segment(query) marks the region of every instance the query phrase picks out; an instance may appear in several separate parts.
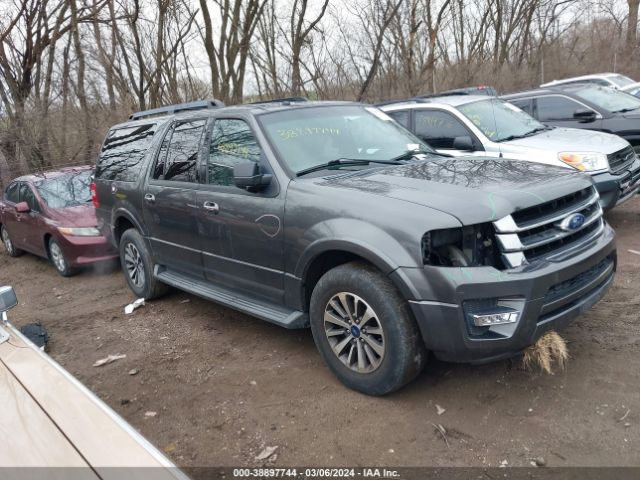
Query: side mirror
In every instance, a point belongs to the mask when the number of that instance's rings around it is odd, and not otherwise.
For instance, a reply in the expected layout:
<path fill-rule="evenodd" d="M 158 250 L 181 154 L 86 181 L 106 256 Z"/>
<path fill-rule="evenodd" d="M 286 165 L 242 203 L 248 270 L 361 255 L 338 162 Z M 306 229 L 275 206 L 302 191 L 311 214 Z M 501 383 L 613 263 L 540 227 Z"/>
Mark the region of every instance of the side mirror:
<path fill-rule="evenodd" d="M 236 164 L 233 169 L 234 182 L 236 187 L 252 192 L 257 192 L 267 187 L 271 183 L 272 177 L 270 174 L 265 174 L 261 173 L 261 169 L 258 163 L 251 161 Z"/>
<path fill-rule="evenodd" d="M 593 110 L 587 109 L 576 109 L 573 114 L 573 118 L 582 122 L 585 123 L 594 121 L 596 118 L 596 114 Z"/>
<path fill-rule="evenodd" d="M 20 203 L 16 204 L 15 209 L 17 213 L 29 213 L 31 209 L 30 208 L 27 202 L 18 202 Z"/>
<path fill-rule="evenodd" d="M 18 304 L 17 298 L 15 292 L 12 287 L 8 286 L 2 286 L 0 289 L 0 313 L 3 313 L 9 310 Z"/>
<path fill-rule="evenodd" d="M 470 136 L 460 136 L 454 138 L 453 143 L 453 148 L 457 150 L 466 151 L 475 151 L 475 146 L 473 140 Z"/>

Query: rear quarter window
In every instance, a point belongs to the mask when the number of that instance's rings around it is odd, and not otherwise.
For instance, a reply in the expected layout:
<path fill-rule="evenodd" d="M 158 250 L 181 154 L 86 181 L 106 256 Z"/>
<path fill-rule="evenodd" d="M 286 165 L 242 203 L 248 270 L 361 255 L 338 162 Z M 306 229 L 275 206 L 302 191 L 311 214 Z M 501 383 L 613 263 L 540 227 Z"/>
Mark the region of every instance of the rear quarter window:
<path fill-rule="evenodd" d="M 157 127 L 156 123 L 113 129 L 109 132 L 101 150 L 94 177 L 101 179 L 128 182 L 135 182 L 139 178 L 142 162 L 150 146 Z"/>

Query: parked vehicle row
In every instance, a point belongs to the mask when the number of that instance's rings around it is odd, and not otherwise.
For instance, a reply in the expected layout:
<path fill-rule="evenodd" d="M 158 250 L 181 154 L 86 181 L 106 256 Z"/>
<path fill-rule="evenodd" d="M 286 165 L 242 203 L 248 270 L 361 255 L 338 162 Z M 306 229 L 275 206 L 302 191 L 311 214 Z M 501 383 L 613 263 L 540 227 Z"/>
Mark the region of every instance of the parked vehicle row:
<path fill-rule="evenodd" d="M 512 100 L 518 108 L 500 98 L 472 95 L 446 95 L 437 97 L 423 98 L 382 105 L 381 108 L 396 120 L 439 151 L 456 156 L 464 155 L 485 156 L 523 160 L 584 171 L 590 174 L 600 195 L 600 204 L 606 211 L 632 198 L 640 188 L 640 161 L 628 142 L 616 135 L 569 128 L 557 128 L 541 123 L 521 109 L 521 104 Z"/>
<path fill-rule="evenodd" d="M 175 105 L 134 114 L 128 121 L 112 127 L 103 143 L 90 190 L 96 215 L 93 227 L 117 249 L 128 286 L 138 296 L 153 300 L 173 286 L 287 328 L 310 328 L 322 358 L 343 383 L 364 393 L 378 395 L 394 391 L 413 379 L 422 369 L 429 352 L 448 361 L 484 362 L 516 355 L 550 329 L 559 329 L 597 302 L 612 284 L 616 266 L 615 234 L 603 219 L 603 211 L 631 197 L 640 185 L 621 182 L 628 174 L 613 170 L 608 157 L 631 147 L 617 136 L 548 128 L 511 104 L 493 97 L 454 92 L 446 96 L 388 104 L 379 108 L 350 102 L 311 102 L 294 99 L 228 107 L 216 101 Z M 592 183 L 600 175 L 610 176 L 615 194 L 606 198 L 603 182 Z M 631 149 L 633 160 L 623 164 L 626 172 L 638 169 L 637 157 Z"/>

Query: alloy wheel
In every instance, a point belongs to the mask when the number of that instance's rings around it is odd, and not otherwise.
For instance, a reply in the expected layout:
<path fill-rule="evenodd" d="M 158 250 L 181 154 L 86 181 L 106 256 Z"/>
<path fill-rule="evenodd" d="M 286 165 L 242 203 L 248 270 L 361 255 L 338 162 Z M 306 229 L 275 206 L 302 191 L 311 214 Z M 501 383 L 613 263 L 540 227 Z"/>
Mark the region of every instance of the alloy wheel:
<path fill-rule="evenodd" d="M 380 367 L 385 355 L 385 338 L 383 329 L 377 315 L 371 306 L 357 295 L 347 292 L 340 292 L 333 296 L 325 306 L 324 317 L 324 327 L 326 336 L 333 352 L 340 361 L 351 370 L 358 373 L 371 373 Z"/>
<path fill-rule="evenodd" d="M 66 261 L 62 252 L 59 246 L 56 242 L 52 242 L 50 246 L 50 252 L 51 258 L 55 266 L 60 272 L 64 272 L 66 268 Z"/>
<path fill-rule="evenodd" d="M 7 230 L 3 227 L 1 230 L 2 241 L 5 248 L 8 253 L 11 254 L 13 253 L 13 245 L 9 237 Z"/>
<path fill-rule="evenodd" d="M 144 267 L 140 253 L 136 246 L 132 243 L 128 243 L 125 247 L 124 257 L 127 273 L 132 282 L 136 287 L 141 288 L 144 286 L 145 280 L 145 276 Z"/>

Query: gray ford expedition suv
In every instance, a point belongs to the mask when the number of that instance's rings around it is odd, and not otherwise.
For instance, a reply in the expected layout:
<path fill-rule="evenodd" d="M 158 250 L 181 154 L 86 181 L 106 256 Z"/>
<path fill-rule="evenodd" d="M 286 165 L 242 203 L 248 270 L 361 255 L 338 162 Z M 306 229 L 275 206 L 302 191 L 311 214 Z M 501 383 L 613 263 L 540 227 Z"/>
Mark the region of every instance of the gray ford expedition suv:
<path fill-rule="evenodd" d="M 288 328 L 310 327 L 319 351 L 331 370 L 349 387 L 373 395 L 389 393 L 407 383 L 421 371 L 428 351 L 443 359 L 464 362 L 482 362 L 516 355 L 549 329 L 559 329 L 601 299 L 613 279 L 616 263 L 614 233 L 603 219 L 597 193 L 588 175 L 533 163 L 484 158 L 449 158 L 438 154 L 376 108 L 354 103 L 293 101 L 226 107 L 212 103 L 179 105 L 132 115 L 131 121 L 112 127 L 103 144 L 92 187 L 100 226 L 119 249 L 128 286 L 140 297 L 155 298 L 170 285 Z"/>

